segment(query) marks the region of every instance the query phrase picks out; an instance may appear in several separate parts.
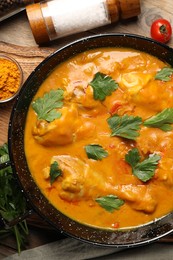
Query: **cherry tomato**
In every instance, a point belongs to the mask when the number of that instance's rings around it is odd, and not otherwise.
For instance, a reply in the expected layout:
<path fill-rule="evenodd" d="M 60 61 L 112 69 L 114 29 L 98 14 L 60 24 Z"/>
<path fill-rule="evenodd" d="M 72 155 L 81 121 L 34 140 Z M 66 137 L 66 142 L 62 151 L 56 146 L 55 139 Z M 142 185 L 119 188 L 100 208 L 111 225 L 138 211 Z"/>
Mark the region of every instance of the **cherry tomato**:
<path fill-rule="evenodd" d="M 152 38 L 160 42 L 165 43 L 169 41 L 171 37 L 172 33 L 172 28 L 170 22 L 165 19 L 161 19 L 163 18 L 159 19 L 158 19 L 153 22 L 151 26 L 151 32 L 150 30 L 151 36 Z"/>

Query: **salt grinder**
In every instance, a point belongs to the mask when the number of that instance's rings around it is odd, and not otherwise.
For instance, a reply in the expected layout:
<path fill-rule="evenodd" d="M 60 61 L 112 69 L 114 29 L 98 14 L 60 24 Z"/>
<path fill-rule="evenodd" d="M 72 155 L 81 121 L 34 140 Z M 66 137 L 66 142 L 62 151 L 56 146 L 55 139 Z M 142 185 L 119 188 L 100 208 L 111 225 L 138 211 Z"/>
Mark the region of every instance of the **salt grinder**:
<path fill-rule="evenodd" d="M 121 19 L 126 19 L 134 17 L 140 14 L 140 0 L 88 0 L 84 1 L 80 0 L 53 0 L 49 1 L 45 1 L 35 4 L 30 5 L 26 7 L 26 11 L 33 34 L 36 41 L 39 45 L 65 36 L 85 31 L 102 26 L 109 24 L 114 23 Z"/>

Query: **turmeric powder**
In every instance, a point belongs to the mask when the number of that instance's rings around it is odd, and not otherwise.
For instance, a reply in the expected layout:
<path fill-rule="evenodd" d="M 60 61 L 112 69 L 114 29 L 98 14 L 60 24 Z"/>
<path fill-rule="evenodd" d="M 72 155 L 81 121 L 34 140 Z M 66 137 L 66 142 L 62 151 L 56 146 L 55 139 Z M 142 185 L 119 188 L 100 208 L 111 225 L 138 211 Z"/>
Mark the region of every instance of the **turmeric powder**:
<path fill-rule="evenodd" d="M 0 57 L 0 100 L 4 100 L 9 98 L 15 94 L 17 92 L 20 85 L 21 77 L 20 73 L 21 73 L 18 67 L 13 60 L 9 59 L 8 59 L 5 57 Z"/>

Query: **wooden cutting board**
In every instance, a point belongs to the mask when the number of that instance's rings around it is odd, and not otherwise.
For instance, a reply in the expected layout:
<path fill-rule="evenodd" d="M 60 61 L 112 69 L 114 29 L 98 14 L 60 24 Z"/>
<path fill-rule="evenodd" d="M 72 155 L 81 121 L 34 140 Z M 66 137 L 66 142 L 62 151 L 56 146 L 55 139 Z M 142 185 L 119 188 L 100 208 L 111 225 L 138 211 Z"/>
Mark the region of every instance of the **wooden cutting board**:
<path fill-rule="evenodd" d="M 55 51 L 55 48 L 51 47 L 52 48 L 46 47 L 26 47 L 14 45 L 2 42 L 0 42 L 0 54 L 5 54 L 10 56 L 18 61 L 22 69 L 23 73 L 23 82 L 27 79 L 31 72 L 35 69 L 37 65 L 47 57 L 54 51 Z M 0 145 L 1 145 L 5 142 L 7 142 L 8 126 L 10 116 L 12 108 L 14 102 L 8 102 L 10 103 L 4 105 L 0 105 Z"/>

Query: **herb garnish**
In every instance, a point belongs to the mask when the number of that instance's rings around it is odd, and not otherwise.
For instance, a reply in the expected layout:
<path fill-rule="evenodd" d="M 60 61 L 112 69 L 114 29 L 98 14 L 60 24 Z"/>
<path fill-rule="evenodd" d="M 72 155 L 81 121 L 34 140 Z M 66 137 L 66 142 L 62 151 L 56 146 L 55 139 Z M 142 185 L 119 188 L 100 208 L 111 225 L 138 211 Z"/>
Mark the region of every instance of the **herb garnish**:
<path fill-rule="evenodd" d="M 97 203 L 107 211 L 111 212 L 111 214 L 114 210 L 118 210 L 124 203 L 125 202 L 117 197 L 118 196 L 112 195 L 108 195 L 106 196 L 100 197 L 95 200 Z"/>
<path fill-rule="evenodd" d="M 134 148 L 127 153 L 125 157 L 125 161 L 131 165 L 132 169 L 132 173 L 139 179 L 144 182 L 146 182 L 151 179 L 154 175 L 155 171 L 159 161 L 162 158 L 157 154 L 150 154 L 148 158 L 147 158 L 141 162 L 140 163 L 141 157 L 137 148 Z"/>
<path fill-rule="evenodd" d="M 53 183 L 57 178 L 58 177 L 62 175 L 62 170 L 60 169 L 57 161 L 55 161 L 51 164 L 50 169 L 50 182 L 52 186 Z"/>
<path fill-rule="evenodd" d="M 7 223 L 16 218 L 20 216 L 26 212 L 26 200 L 25 200 L 23 195 L 18 186 L 15 178 L 12 172 L 12 170 L 10 166 L 0 170 L 0 215 L 4 220 Z M 25 241 L 28 234 L 28 229 L 27 224 L 25 219 L 24 221 L 20 222 L 14 226 L 10 228 L 6 229 L 5 228 L 0 230 L 0 238 L 3 238 L 7 236 L 12 234 L 15 235 L 17 246 L 18 252 L 20 253 L 21 252 L 21 248 L 25 245 Z M 1 163 L 5 163 L 8 159 L 9 157 L 7 144 L 4 144 L 4 145 L 0 147 L 0 161 Z"/>
<path fill-rule="evenodd" d="M 55 109 L 60 108 L 63 106 L 63 101 L 62 103 L 64 91 L 65 90 L 59 89 L 56 90 L 50 90 L 50 92 L 44 94 L 44 96 L 37 99 L 32 102 L 32 106 L 36 113 L 37 113 L 38 119 L 42 119 L 47 121 L 50 122 L 56 119 L 61 117 L 61 113 Z"/>
<path fill-rule="evenodd" d="M 161 112 L 150 118 L 146 120 L 145 119 L 144 126 L 156 128 L 160 128 L 162 130 L 166 132 L 167 131 L 168 131 L 172 130 L 172 126 L 171 125 L 173 122 L 173 108 L 167 108 L 165 109 Z"/>
<path fill-rule="evenodd" d="M 170 77 L 173 73 L 173 68 L 166 67 L 162 69 L 158 72 L 157 73 L 155 76 L 155 79 L 157 80 L 166 81 L 164 82 L 170 81 L 171 78 Z"/>
<path fill-rule="evenodd" d="M 111 137 L 112 136 L 119 136 L 128 139 L 135 140 L 139 135 L 138 131 L 140 128 L 141 123 L 142 125 L 142 118 L 138 117 L 139 116 L 134 117 L 134 116 L 125 115 L 121 117 L 117 114 L 107 119 L 107 121 L 112 131 Z"/>
<path fill-rule="evenodd" d="M 106 97 L 107 96 L 111 95 L 113 91 L 115 91 L 118 87 L 118 83 L 116 83 L 116 81 L 109 76 L 99 72 L 97 72 L 94 77 L 94 78 L 90 83 L 91 87 L 92 86 L 94 93 L 94 98 L 95 100 L 99 100 L 103 101 Z"/>
<path fill-rule="evenodd" d="M 84 147 L 87 154 L 88 158 L 96 160 L 101 160 L 106 157 L 108 156 L 108 152 L 102 148 L 102 146 L 95 144 L 90 144 L 92 145 L 88 145 Z"/>

